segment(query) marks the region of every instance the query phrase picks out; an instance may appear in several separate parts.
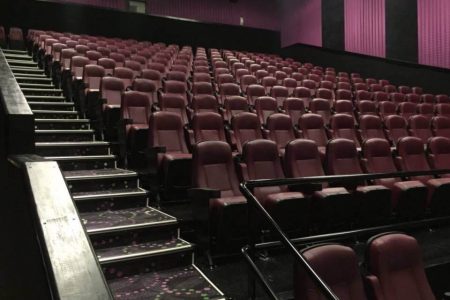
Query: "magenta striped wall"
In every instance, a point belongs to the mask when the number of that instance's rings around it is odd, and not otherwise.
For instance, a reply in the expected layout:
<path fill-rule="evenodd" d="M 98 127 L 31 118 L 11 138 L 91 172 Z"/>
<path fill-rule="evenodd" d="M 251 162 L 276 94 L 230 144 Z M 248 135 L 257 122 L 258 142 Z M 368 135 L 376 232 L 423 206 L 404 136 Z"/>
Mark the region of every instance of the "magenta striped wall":
<path fill-rule="evenodd" d="M 279 20 L 280 20 L 278 8 L 277 0 L 241 0 L 234 4 L 228 0 L 149 0 L 147 3 L 147 11 L 149 14 L 190 19 L 206 22 L 219 23 L 231 25 L 240 25 L 240 17 L 244 17 L 244 26 L 278 31 L 280 29 Z M 69 2 L 123 10 L 127 8 L 127 0 L 55 0 L 61 2 Z"/>
<path fill-rule="evenodd" d="M 419 63 L 422 64 L 446 68 L 450 68 L 450 0 L 417 0 L 418 10 L 418 49 Z"/>
<path fill-rule="evenodd" d="M 299 43 L 317 46 L 322 46 L 322 23 L 321 0 L 282 0 L 281 17 L 281 46 L 286 47 L 294 44 Z"/>
<path fill-rule="evenodd" d="M 385 26 L 385 0 L 344 0 L 344 7 L 345 29 L 345 50 L 351 52 L 381 57 L 386 57 Z"/>

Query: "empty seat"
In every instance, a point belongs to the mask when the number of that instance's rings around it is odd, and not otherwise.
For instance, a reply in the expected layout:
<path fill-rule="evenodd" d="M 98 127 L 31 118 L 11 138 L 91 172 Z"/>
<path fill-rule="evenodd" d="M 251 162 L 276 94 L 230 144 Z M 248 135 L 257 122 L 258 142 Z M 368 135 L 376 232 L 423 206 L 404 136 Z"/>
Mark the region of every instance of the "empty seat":
<path fill-rule="evenodd" d="M 106 76 L 101 79 L 100 92 L 101 90 L 101 98 L 105 99 L 104 108 L 108 109 L 109 108 L 118 108 L 121 104 L 122 94 L 125 90 L 125 85 L 124 87 L 123 81 L 118 78 Z"/>
<path fill-rule="evenodd" d="M 89 64 L 89 60 L 87 57 L 81 56 L 73 56 L 71 59 L 70 69 L 74 79 L 77 80 L 82 80 L 84 67 L 85 66 L 88 64 Z"/>
<path fill-rule="evenodd" d="M 419 95 L 422 95 L 423 93 L 423 88 L 421 87 L 416 86 L 412 87 L 412 93 Z"/>
<path fill-rule="evenodd" d="M 304 79 L 302 82 L 302 86 L 308 89 L 311 97 L 315 96 L 316 92 L 316 90 L 317 86 L 315 81 L 308 79 Z"/>
<path fill-rule="evenodd" d="M 373 93 L 373 100 L 376 102 L 380 103 L 385 101 L 389 101 L 389 94 L 385 92 L 378 91 L 378 92 Z"/>
<path fill-rule="evenodd" d="M 131 87 L 132 83 L 133 80 L 135 76 L 133 70 L 130 69 L 126 67 L 116 67 L 114 70 L 113 75 L 118 78 L 121 79 L 124 84 L 124 85 L 126 88 Z"/>
<path fill-rule="evenodd" d="M 195 115 L 192 120 L 192 128 L 193 130 L 195 143 L 199 143 L 205 141 L 220 141 L 227 142 L 224 127 L 222 116 L 220 114 L 211 112 L 203 112 Z"/>
<path fill-rule="evenodd" d="M 172 112 L 173 113 L 177 114 L 184 124 L 188 124 L 189 120 L 187 114 L 185 100 L 181 95 L 177 94 L 172 94 L 166 93 L 159 98 L 159 106 L 162 111 Z"/>
<path fill-rule="evenodd" d="M 199 95 L 214 95 L 214 90 L 212 84 L 208 82 L 194 82 L 192 85 L 192 93 L 194 96 Z"/>
<path fill-rule="evenodd" d="M 419 138 L 424 142 L 422 143 L 427 144 L 428 140 L 428 139 L 432 137 L 431 124 L 430 120 L 425 117 L 421 115 L 416 115 L 411 117 L 410 116 L 409 121 L 408 120 L 411 135 Z"/>
<path fill-rule="evenodd" d="M 241 89 L 244 93 L 247 93 L 247 88 L 248 86 L 257 84 L 257 80 L 255 76 L 253 75 L 247 74 L 249 75 L 244 75 L 242 76 L 240 81 Z"/>
<path fill-rule="evenodd" d="M 450 119 L 450 104 L 448 103 L 439 103 L 435 105 L 436 115 L 440 116 L 449 117 Z"/>
<path fill-rule="evenodd" d="M 373 96 L 374 95 L 370 92 L 365 90 L 359 90 L 355 92 L 355 100 L 359 102 L 359 101 L 368 100 L 372 100 Z"/>
<path fill-rule="evenodd" d="M 260 97 L 256 98 L 255 103 L 255 109 L 258 116 L 260 120 L 261 124 L 265 125 L 266 123 L 267 118 L 272 114 L 278 112 L 277 102 L 274 98 L 266 96 L 262 96 L 264 97 Z"/>
<path fill-rule="evenodd" d="M 397 177 L 393 178 L 383 178 L 374 180 L 375 184 L 382 185 L 392 190 L 392 208 L 400 218 L 414 218 L 423 215 L 425 211 L 424 208 L 426 206 L 427 194 L 427 189 L 420 181 L 401 181 L 401 178 Z M 388 141 L 384 139 L 373 138 L 365 141 L 363 145 L 364 160 L 363 161 L 368 173 L 394 173 L 398 171 L 393 159 L 390 146 Z"/>
<path fill-rule="evenodd" d="M 345 185 L 354 190 L 355 196 L 355 204 L 346 208 L 350 211 L 354 211 L 357 219 L 357 223 L 364 224 L 370 224 L 383 222 L 389 219 L 391 212 L 391 194 L 390 190 L 383 186 L 377 185 L 367 186 L 364 181 L 356 182 L 354 181 L 350 184 L 345 183 Z M 355 143 L 347 139 L 332 139 L 327 145 L 326 157 L 328 172 L 331 175 L 363 174 L 358 155 Z"/>
<path fill-rule="evenodd" d="M 370 239 L 367 244 L 366 256 L 368 271 L 370 275 L 366 277 L 376 300 L 382 299 L 387 300 L 405 299 L 432 300 L 436 299 L 432 292 L 426 277 L 422 260 L 420 247 L 414 238 L 400 233 L 390 233 L 376 236 Z"/>
<path fill-rule="evenodd" d="M 307 224 L 307 218 L 309 214 L 309 202 L 301 192 L 290 192 L 287 186 L 272 186 L 270 187 L 262 187 L 254 189 L 254 194 L 258 200 L 269 212 L 283 229 L 288 230 L 305 230 L 304 226 Z M 248 142 L 244 145 L 242 161 L 245 163 L 245 170 L 247 174 L 248 180 L 265 179 L 282 179 L 284 176 L 277 146 L 273 141 L 260 139 Z"/>
<path fill-rule="evenodd" d="M 97 64 L 105 69 L 105 74 L 109 76 L 111 76 L 113 73 L 114 69 L 116 66 L 116 64 L 114 60 L 110 58 L 103 57 L 99 59 L 98 60 Z"/>
<path fill-rule="evenodd" d="M 402 85 L 398 87 L 399 94 L 400 93 L 405 94 L 405 95 L 410 93 L 412 92 L 411 87 L 407 86 L 402 86 Z"/>
<path fill-rule="evenodd" d="M 434 108 L 433 104 L 429 103 L 420 103 L 418 104 L 417 105 L 417 112 L 421 115 L 425 117 L 429 120 L 431 120 L 434 116 Z"/>
<path fill-rule="evenodd" d="M 377 108 L 375 102 L 367 100 L 364 100 L 357 103 L 358 114 L 360 118 L 363 116 L 368 115 L 378 116 L 377 110 Z"/>
<path fill-rule="evenodd" d="M 360 144 L 357 130 L 356 130 L 354 121 L 353 117 L 346 114 L 341 114 L 339 113 L 332 116 L 330 120 L 330 132 L 332 138 L 340 138 L 352 140 L 355 143 L 356 147 L 360 148 Z"/>
<path fill-rule="evenodd" d="M 219 90 L 219 103 L 223 105 L 225 101 L 225 99 L 231 96 L 240 96 L 241 92 L 239 87 L 240 86 L 234 83 L 224 83 L 220 85 Z"/>
<path fill-rule="evenodd" d="M 407 120 L 414 115 L 418 114 L 417 113 L 417 104 L 409 102 L 403 102 L 398 105 L 398 114 Z"/>
<path fill-rule="evenodd" d="M 432 168 L 437 169 L 450 169 L 450 139 L 446 137 L 440 136 L 436 136 L 438 137 L 433 137 L 428 140 L 427 150 L 429 154 L 429 160 Z M 450 177 L 450 174 L 442 174 L 441 177 Z"/>
<path fill-rule="evenodd" d="M 276 78 L 271 76 L 267 76 L 262 79 L 261 84 L 264 88 L 266 93 L 266 95 L 270 95 L 270 94 L 272 87 L 273 87 L 278 84 L 278 82 Z"/>
<path fill-rule="evenodd" d="M 289 92 L 287 88 L 286 87 L 277 85 L 277 86 L 272 87 L 270 94 L 270 96 L 277 100 L 277 105 L 282 108 L 284 101 L 288 98 L 289 94 Z"/>
<path fill-rule="evenodd" d="M 390 96 L 391 101 L 397 105 L 399 105 L 401 103 L 406 101 L 406 94 L 401 93 L 397 93 L 395 92 L 396 93 L 391 93 Z"/>
<path fill-rule="evenodd" d="M 294 126 L 297 126 L 300 117 L 305 113 L 305 109 L 304 104 L 302 100 L 298 98 L 291 97 L 286 99 L 283 103 L 283 108 L 284 112 L 290 116 Z"/>
<path fill-rule="evenodd" d="M 248 103 L 251 105 L 255 105 L 255 100 L 259 97 L 265 96 L 265 90 L 263 86 L 255 84 L 254 84 L 247 86 L 247 95 Z"/>
<path fill-rule="evenodd" d="M 218 113 L 219 109 L 219 105 L 216 97 L 206 94 L 200 94 L 193 97 L 192 102 L 190 108 L 188 108 L 191 114 L 191 120 L 194 114 L 201 112 L 213 112 Z"/>
<path fill-rule="evenodd" d="M 161 88 L 162 86 L 162 77 L 160 72 L 156 70 L 149 69 L 145 69 L 143 70 L 142 71 L 142 78 L 144 78 L 152 81 L 155 83 L 157 90 Z"/>
<path fill-rule="evenodd" d="M 396 106 L 393 102 L 387 101 L 382 101 L 384 102 L 379 103 L 379 108 L 378 106 L 380 116 L 384 119 L 390 116 L 395 115 L 396 115 Z"/>
<path fill-rule="evenodd" d="M 276 113 L 271 115 L 267 119 L 267 126 L 266 124 L 267 132 L 267 138 L 273 141 L 277 144 L 279 153 L 282 155 L 284 155 L 285 146 L 292 140 L 296 139 L 296 134 L 292 125 L 292 120 L 288 115 L 280 113 Z"/>
<path fill-rule="evenodd" d="M 104 68 L 98 65 L 89 64 L 84 67 L 83 80 L 86 93 L 89 92 L 97 92 L 101 89 L 100 88 L 101 79 L 105 76 L 105 72 Z"/>
<path fill-rule="evenodd" d="M 172 70 L 168 72 L 167 71 L 165 78 L 169 81 L 177 81 L 181 82 L 186 85 L 187 85 L 187 77 L 188 75 L 186 73 L 178 71 L 174 71 Z"/>
<path fill-rule="evenodd" d="M 310 104 L 310 103 L 312 100 L 310 92 L 308 88 L 304 87 L 296 87 L 293 93 L 294 97 L 298 98 L 299 99 L 304 102 L 303 103 L 305 108 L 309 108 Z"/>
<path fill-rule="evenodd" d="M 384 123 L 386 130 L 387 137 L 394 146 L 397 145 L 399 139 L 403 137 L 408 136 L 407 123 L 405 119 L 403 117 L 395 115 L 392 115 L 385 118 Z"/>
<path fill-rule="evenodd" d="M 207 73 L 200 72 L 196 71 L 195 70 L 192 79 L 192 80 L 194 83 L 199 82 L 204 82 L 211 83 L 211 76 Z"/>
<path fill-rule="evenodd" d="M 162 93 L 161 91 L 160 98 L 162 98 L 171 95 L 175 95 L 182 98 L 184 102 L 184 105 L 187 106 L 190 101 L 190 97 L 188 97 L 187 91 L 187 87 L 185 82 L 183 82 L 172 80 L 168 80 L 164 82 L 164 89 Z"/>
<path fill-rule="evenodd" d="M 331 110 L 330 103 L 329 101 L 325 99 L 316 98 L 311 101 L 311 102 L 309 106 L 310 111 L 313 113 L 321 115 L 325 123 L 325 124 L 329 124 L 331 116 Z"/>
<path fill-rule="evenodd" d="M 224 111 L 223 113 L 225 121 L 229 122 L 230 123 L 233 116 L 234 116 L 242 112 L 248 112 L 249 110 L 249 105 L 247 101 L 244 97 L 238 96 L 232 96 L 225 99 L 224 107 Z"/>
<path fill-rule="evenodd" d="M 145 95 L 147 98 L 150 106 L 153 106 L 157 101 L 156 90 L 156 86 L 154 82 L 150 80 L 142 78 L 137 78 L 133 81 L 132 88 L 132 89 L 141 93 Z"/>
<path fill-rule="evenodd" d="M 352 101 L 352 94 L 350 90 L 344 89 L 338 89 L 336 92 L 336 101 L 339 100 L 347 100 Z"/>
<path fill-rule="evenodd" d="M 201 230 L 207 234 L 209 244 L 217 249 L 222 249 L 230 244 L 233 240 L 245 237 L 247 225 L 247 218 L 246 199 L 241 194 L 239 190 L 239 182 L 236 173 L 231 148 L 227 143 L 218 141 L 209 141 L 197 144 L 193 149 L 193 173 L 192 175 L 194 187 L 204 189 L 208 192 L 215 190 L 217 191 L 215 195 L 194 195 L 193 206 L 193 212 L 210 211 L 206 214 L 194 213 L 194 217 L 197 222 L 201 222 L 200 226 L 206 230 Z"/>
<path fill-rule="evenodd" d="M 350 248 L 345 246 L 334 244 L 313 246 L 302 251 L 302 253 L 308 263 L 339 299 L 354 300 L 363 300 L 367 299 L 359 270 L 358 259 L 354 251 Z M 323 294 L 315 282 L 312 281 L 310 276 L 303 266 L 298 263 L 294 266 L 294 296 L 296 300 L 309 300 L 324 299 Z"/>
<path fill-rule="evenodd" d="M 435 100 L 436 98 L 436 103 L 444 103 L 449 104 L 450 102 L 450 97 L 448 95 L 442 94 L 438 94 L 440 95 L 436 95 Z"/>
<path fill-rule="evenodd" d="M 382 121 L 380 117 L 373 115 L 363 115 L 360 119 L 360 133 L 361 139 L 363 142 L 370 139 L 375 138 L 386 139 L 386 136 L 384 131 Z"/>
<path fill-rule="evenodd" d="M 290 96 L 294 94 L 293 93 L 295 89 L 297 86 L 297 81 L 293 78 L 285 78 L 283 81 L 283 86 L 287 88 L 289 97 Z"/>
<path fill-rule="evenodd" d="M 319 152 L 321 153 L 321 157 L 324 158 L 325 154 L 325 148 L 328 142 L 328 138 L 323 119 L 321 115 L 309 113 L 301 116 L 299 120 L 298 126 L 301 131 L 302 136 L 306 139 L 314 141 L 319 148 Z"/>
<path fill-rule="evenodd" d="M 450 118 L 449 118 L 442 116 L 437 116 L 432 119 L 432 128 L 434 136 L 440 136 L 448 138 L 450 138 Z"/>
<path fill-rule="evenodd" d="M 246 142 L 254 140 L 263 138 L 261 130 L 261 124 L 256 114 L 248 112 L 242 112 L 232 117 L 231 122 L 231 128 L 232 128 L 238 152 L 242 154 L 243 146 Z"/>
<path fill-rule="evenodd" d="M 406 100 L 409 102 L 416 103 L 416 104 L 420 103 L 421 99 L 420 95 L 419 94 L 411 93 L 412 94 L 407 94 L 406 96 Z"/>
<path fill-rule="evenodd" d="M 398 141 L 397 148 L 398 154 L 400 158 L 400 165 L 403 171 L 428 171 L 430 168 L 426 157 L 422 140 L 416 137 L 404 137 Z M 434 214 L 442 215 L 443 214 L 448 214 L 450 206 L 448 203 L 448 196 L 450 185 L 450 178 L 434 178 L 430 175 L 413 176 L 413 180 L 418 180 L 427 185 L 429 190 L 428 197 L 428 204 Z M 445 211 L 441 210 L 444 206 L 447 210 Z"/>
<path fill-rule="evenodd" d="M 435 100 L 435 99 L 434 95 L 430 94 L 422 94 L 421 97 L 421 101 L 425 103 L 427 103 L 434 104 Z"/>
<path fill-rule="evenodd" d="M 335 113 L 340 114 L 345 114 L 349 116 L 353 119 L 355 124 L 356 124 L 356 122 L 354 112 L 354 107 L 352 102 L 348 100 L 338 100 L 337 102 L 336 100 L 334 107 Z"/>

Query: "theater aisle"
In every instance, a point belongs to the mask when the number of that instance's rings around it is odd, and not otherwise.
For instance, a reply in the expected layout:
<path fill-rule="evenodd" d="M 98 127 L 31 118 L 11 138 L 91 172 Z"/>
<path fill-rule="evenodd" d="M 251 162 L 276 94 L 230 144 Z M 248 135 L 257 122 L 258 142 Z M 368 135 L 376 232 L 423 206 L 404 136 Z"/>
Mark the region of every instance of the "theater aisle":
<path fill-rule="evenodd" d="M 36 154 L 58 162 L 84 225 L 113 294 L 117 299 L 225 299 L 222 293 L 194 264 L 193 245 L 181 238 L 177 219 L 149 206 L 149 193 L 140 187 L 138 174 L 129 170 L 118 168 L 116 156 L 112 153 L 110 144 L 105 141 L 97 141 L 88 119 L 80 119 L 73 102 L 68 101 L 52 82 L 25 51 L 3 50 L 4 54 L 35 116 Z"/>

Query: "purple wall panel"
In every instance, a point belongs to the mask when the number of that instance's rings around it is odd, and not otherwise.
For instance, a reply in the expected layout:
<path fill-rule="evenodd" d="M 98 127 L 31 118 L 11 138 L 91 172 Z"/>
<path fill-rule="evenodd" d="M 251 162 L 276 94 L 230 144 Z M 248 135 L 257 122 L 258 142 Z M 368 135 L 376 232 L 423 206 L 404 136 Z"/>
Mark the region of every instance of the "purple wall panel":
<path fill-rule="evenodd" d="M 147 0 L 147 13 L 154 15 L 167 16 L 197 20 L 204 22 L 219 23 L 233 25 L 240 25 L 240 17 L 244 17 L 244 26 L 258 28 L 274 30 L 279 30 L 279 17 L 277 0 L 241 0 L 236 3 L 232 3 L 227 0 Z M 123 10 L 127 8 L 127 0 L 57 0 L 61 2 L 67 2 L 91 5 L 110 8 L 122 9 Z"/>
<path fill-rule="evenodd" d="M 419 63 L 434 66 L 446 68 L 450 68 L 450 0 L 417 0 L 418 10 L 418 47 Z"/>
<path fill-rule="evenodd" d="M 96 6 L 108 8 L 119 9 L 123 10 L 127 8 L 126 0 L 57 0 L 60 2 L 75 3 L 79 4 Z"/>
<path fill-rule="evenodd" d="M 281 46 L 286 47 L 294 44 L 299 43 L 317 46 L 322 46 L 322 25 L 321 0 L 287 0 L 282 1 L 281 18 Z"/>
<path fill-rule="evenodd" d="M 345 50 L 351 52 L 381 57 L 386 57 L 385 26 L 385 0 L 344 0 L 345 32 Z"/>
<path fill-rule="evenodd" d="M 235 3 L 224 0 L 217 1 L 205 0 L 173 0 L 155 1 L 149 0 L 147 6 L 147 11 L 151 14 L 155 15 L 170 16 L 197 20 L 207 22 L 220 23 L 234 25 L 240 25 L 240 17 L 244 17 L 244 26 L 275 30 L 279 30 L 279 18 L 277 0 L 242 0 Z"/>

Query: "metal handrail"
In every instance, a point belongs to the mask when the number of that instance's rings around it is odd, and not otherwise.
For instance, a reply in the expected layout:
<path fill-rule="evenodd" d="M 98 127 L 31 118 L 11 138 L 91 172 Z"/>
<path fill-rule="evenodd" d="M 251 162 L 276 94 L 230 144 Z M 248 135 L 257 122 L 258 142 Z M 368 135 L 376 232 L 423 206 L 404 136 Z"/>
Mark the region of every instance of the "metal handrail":
<path fill-rule="evenodd" d="M 251 190 L 256 187 L 261 187 L 285 185 L 296 185 L 329 182 L 338 183 L 356 181 L 372 180 L 384 178 L 396 178 L 400 177 L 404 178 L 418 176 L 448 174 L 450 173 L 449 169 L 403 172 L 341 175 L 278 179 L 265 179 L 248 181 L 240 184 L 240 189 L 242 193 L 248 201 L 249 207 L 249 227 L 253 224 L 251 219 L 252 215 L 251 208 L 255 207 L 269 225 L 281 241 L 277 241 L 257 244 L 253 242 L 252 230 L 249 230 L 250 234 L 249 245 L 242 248 L 242 253 L 249 264 L 250 268 L 262 284 L 265 290 L 273 299 L 278 299 L 274 291 L 273 291 L 261 272 L 253 261 L 252 256 L 256 249 L 267 249 L 273 247 L 284 245 L 291 253 L 294 257 L 306 270 L 309 275 L 327 299 L 339 299 L 308 263 L 301 253 L 297 249 L 294 244 L 310 242 L 315 242 L 320 240 L 342 238 L 383 231 L 388 231 L 401 228 L 409 228 L 432 224 L 446 221 L 450 221 L 450 217 L 435 218 L 423 220 L 369 228 L 321 235 L 294 239 L 290 240 L 276 222 L 265 209 L 253 194 Z"/>

